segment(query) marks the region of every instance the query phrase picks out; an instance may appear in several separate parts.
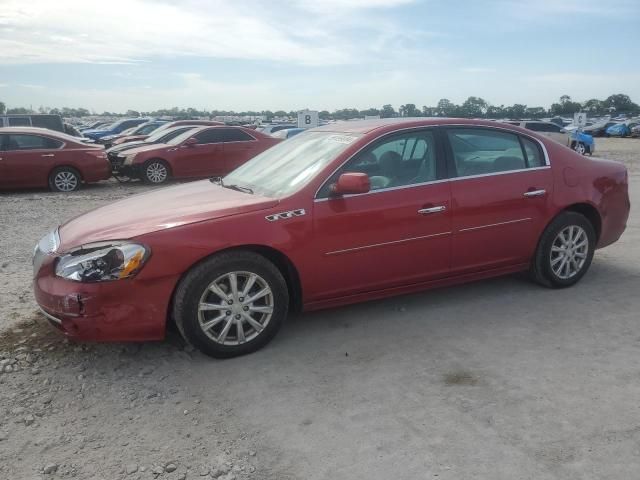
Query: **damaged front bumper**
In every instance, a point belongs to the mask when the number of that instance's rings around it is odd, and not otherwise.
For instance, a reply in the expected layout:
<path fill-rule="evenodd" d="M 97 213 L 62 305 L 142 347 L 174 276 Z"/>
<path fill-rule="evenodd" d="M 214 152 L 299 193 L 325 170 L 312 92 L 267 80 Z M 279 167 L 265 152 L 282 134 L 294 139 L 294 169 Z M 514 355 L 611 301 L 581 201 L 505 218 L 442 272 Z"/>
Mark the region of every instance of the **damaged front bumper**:
<path fill-rule="evenodd" d="M 67 336 L 78 340 L 97 341 L 138 341 L 159 340 L 164 338 L 169 303 L 175 283 L 175 278 L 165 277 L 146 281 L 135 279 L 130 279 L 92 283 L 84 283 L 61 278 L 55 275 L 56 255 L 49 254 L 40 259 L 39 267 L 35 273 L 33 286 L 35 299 L 39 307 L 49 322 Z"/>

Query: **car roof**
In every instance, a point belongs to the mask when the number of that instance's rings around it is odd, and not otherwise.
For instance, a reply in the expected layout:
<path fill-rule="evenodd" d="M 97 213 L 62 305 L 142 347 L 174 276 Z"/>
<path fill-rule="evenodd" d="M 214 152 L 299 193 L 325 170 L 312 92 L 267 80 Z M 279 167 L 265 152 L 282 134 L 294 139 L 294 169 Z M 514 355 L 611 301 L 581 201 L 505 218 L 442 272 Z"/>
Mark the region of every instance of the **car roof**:
<path fill-rule="evenodd" d="M 488 120 L 468 119 L 458 118 L 430 117 L 406 117 L 404 118 L 394 118 L 362 120 L 337 122 L 330 124 L 314 128 L 313 131 L 320 131 L 344 133 L 365 134 L 381 130 L 386 132 L 400 129 L 427 126 L 450 125 L 470 125 L 506 128 L 516 131 L 523 131 L 518 127 L 505 123 Z"/>
<path fill-rule="evenodd" d="M 65 138 L 70 137 L 66 134 L 53 130 L 42 127 L 31 127 L 25 126 L 23 127 L 4 127 L 0 128 L 0 134 L 8 134 L 12 133 L 19 134 L 43 134 L 55 137 Z"/>
<path fill-rule="evenodd" d="M 43 135 L 55 138 L 65 142 L 73 142 L 80 145 L 90 146 L 90 144 L 84 144 L 81 139 L 82 138 L 72 136 L 65 133 L 41 127 L 2 127 L 0 130 L 0 135 L 5 134 L 24 134 Z"/>

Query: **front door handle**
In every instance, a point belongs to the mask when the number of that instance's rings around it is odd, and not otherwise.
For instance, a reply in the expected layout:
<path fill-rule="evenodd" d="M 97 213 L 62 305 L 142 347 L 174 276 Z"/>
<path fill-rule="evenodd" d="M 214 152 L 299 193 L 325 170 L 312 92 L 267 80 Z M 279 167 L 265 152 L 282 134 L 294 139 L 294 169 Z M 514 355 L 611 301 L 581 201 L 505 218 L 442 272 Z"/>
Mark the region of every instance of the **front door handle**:
<path fill-rule="evenodd" d="M 433 207 L 425 208 L 418 210 L 418 214 L 425 215 L 441 212 L 446 210 L 446 206 L 437 206 Z"/>
<path fill-rule="evenodd" d="M 52 154 L 43 154 L 40 156 L 45 157 L 53 157 L 56 155 Z"/>
<path fill-rule="evenodd" d="M 531 197 L 540 197 L 546 195 L 546 190 L 542 189 L 537 189 L 539 190 L 533 190 L 525 192 L 523 195 L 528 198 Z"/>

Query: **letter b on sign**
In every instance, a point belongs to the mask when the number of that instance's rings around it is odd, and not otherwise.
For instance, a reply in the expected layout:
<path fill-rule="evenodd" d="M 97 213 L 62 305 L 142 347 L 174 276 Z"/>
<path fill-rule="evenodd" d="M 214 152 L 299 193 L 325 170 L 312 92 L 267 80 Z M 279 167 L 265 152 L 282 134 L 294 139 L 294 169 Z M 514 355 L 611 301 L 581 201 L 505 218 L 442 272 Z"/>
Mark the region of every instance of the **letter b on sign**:
<path fill-rule="evenodd" d="M 317 127 L 319 123 L 318 118 L 318 111 L 313 111 L 306 110 L 304 111 L 298 112 L 298 128 L 312 128 Z"/>

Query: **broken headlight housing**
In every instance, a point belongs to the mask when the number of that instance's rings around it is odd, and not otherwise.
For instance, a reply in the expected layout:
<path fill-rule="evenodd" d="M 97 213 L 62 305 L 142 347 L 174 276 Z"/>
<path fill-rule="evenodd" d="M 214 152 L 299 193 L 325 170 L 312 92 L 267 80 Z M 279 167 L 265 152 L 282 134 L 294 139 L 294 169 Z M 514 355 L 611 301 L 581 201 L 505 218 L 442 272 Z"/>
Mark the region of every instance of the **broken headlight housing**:
<path fill-rule="evenodd" d="M 125 242 L 111 242 L 83 246 L 64 255 L 59 258 L 55 267 L 56 275 L 69 280 L 83 282 L 96 282 L 116 280 L 130 278 L 137 274 L 149 257 L 150 252 L 148 248 L 140 244 Z"/>

